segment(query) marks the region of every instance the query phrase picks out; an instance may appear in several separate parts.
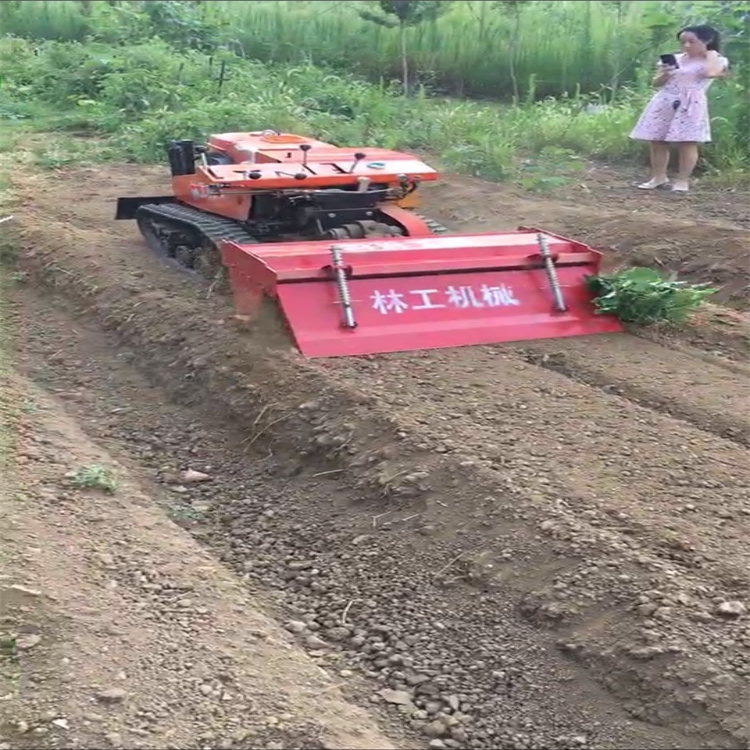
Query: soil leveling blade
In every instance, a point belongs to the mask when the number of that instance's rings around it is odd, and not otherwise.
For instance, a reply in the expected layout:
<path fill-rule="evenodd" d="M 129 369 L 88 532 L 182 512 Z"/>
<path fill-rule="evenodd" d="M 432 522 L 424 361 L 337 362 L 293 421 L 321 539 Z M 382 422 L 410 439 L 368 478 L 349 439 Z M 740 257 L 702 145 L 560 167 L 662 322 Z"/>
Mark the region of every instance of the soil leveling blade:
<path fill-rule="evenodd" d="M 598 272 L 601 254 L 580 243 L 534 229 L 522 228 L 516 232 L 354 240 L 241 245 L 228 241 L 221 242 L 222 260 L 227 267 L 238 315 L 254 317 L 264 294 L 276 298 L 300 352 L 308 358 L 358 355 L 619 332 L 622 326 L 614 316 L 596 315 L 584 279 Z"/>

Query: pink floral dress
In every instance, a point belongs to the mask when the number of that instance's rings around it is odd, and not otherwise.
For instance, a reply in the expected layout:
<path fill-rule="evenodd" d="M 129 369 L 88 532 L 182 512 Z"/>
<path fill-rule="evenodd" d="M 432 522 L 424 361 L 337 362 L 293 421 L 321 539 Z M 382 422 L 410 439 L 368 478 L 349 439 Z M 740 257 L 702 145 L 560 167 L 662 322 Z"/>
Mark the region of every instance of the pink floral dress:
<path fill-rule="evenodd" d="M 676 55 L 679 65 L 665 85 L 656 92 L 644 110 L 629 137 L 635 140 L 673 142 L 690 142 L 705 143 L 711 141 L 711 131 L 706 93 L 714 79 L 705 77 L 706 61 L 701 58 L 693 59 L 683 53 Z M 718 56 L 724 67 L 728 66 L 727 58 Z"/>

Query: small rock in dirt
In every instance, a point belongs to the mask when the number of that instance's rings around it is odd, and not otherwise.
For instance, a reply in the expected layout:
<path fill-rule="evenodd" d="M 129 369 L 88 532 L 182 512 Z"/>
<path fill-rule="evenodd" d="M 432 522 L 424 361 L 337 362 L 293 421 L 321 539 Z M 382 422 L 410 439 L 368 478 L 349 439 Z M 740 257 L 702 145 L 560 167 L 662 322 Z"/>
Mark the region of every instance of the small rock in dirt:
<path fill-rule="evenodd" d="M 100 702 L 105 703 L 114 704 L 123 702 L 127 695 L 126 691 L 121 688 L 111 688 L 109 689 L 102 690 L 97 693 L 96 697 Z"/>
<path fill-rule="evenodd" d="M 350 634 L 348 629 L 340 626 L 336 626 L 327 630 L 326 633 L 330 639 L 337 641 L 342 641 L 346 639 Z"/>
<path fill-rule="evenodd" d="M 15 584 L 10 586 L 10 590 L 19 593 L 27 595 L 36 597 L 41 596 L 42 591 L 30 588 L 20 584 Z"/>
<path fill-rule="evenodd" d="M 723 601 L 716 606 L 716 614 L 726 617 L 735 618 L 741 616 L 747 612 L 745 605 L 739 601 L 734 600 L 730 601 Z"/>
<path fill-rule="evenodd" d="M 63 718 L 56 718 L 51 723 L 55 726 L 65 730 L 69 729 L 68 719 Z"/>
<path fill-rule="evenodd" d="M 427 736 L 437 738 L 444 736 L 448 733 L 448 728 L 442 720 L 437 719 L 430 722 L 422 728 L 422 732 Z"/>
<path fill-rule="evenodd" d="M 30 729 L 29 725 L 26 721 L 22 720 L 18 720 L 15 724 L 15 731 L 19 734 L 26 734 Z"/>
<path fill-rule="evenodd" d="M 453 739 L 461 743 L 466 743 L 468 739 L 468 734 L 464 728 L 460 727 L 451 727 L 450 731 L 452 739 Z"/>
<path fill-rule="evenodd" d="M 384 701 L 391 704 L 408 706 L 412 704 L 411 695 L 406 691 L 387 689 L 383 689 L 377 693 Z"/>
<path fill-rule="evenodd" d="M 210 481 L 212 477 L 208 474 L 190 469 L 186 469 L 180 476 L 182 482 L 189 484 Z"/>
<path fill-rule="evenodd" d="M 118 733 L 114 732 L 110 732 L 105 735 L 105 739 L 114 747 L 118 747 L 122 746 L 123 742 L 122 736 Z"/>
<path fill-rule="evenodd" d="M 15 646 L 18 651 L 25 651 L 30 649 L 39 644 L 42 639 L 39 634 L 20 634 L 16 640 Z"/>
<path fill-rule="evenodd" d="M 303 622 L 299 621 L 292 620 L 285 623 L 285 628 L 290 632 L 298 634 L 304 632 L 307 628 L 307 624 Z"/>
<path fill-rule="evenodd" d="M 440 750 L 446 747 L 445 743 L 441 740 L 437 739 L 430 740 L 429 746 L 430 750 Z"/>
<path fill-rule="evenodd" d="M 308 648 L 318 650 L 326 647 L 327 643 L 320 638 L 314 635 L 310 635 L 305 639 L 305 643 Z"/>
<path fill-rule="evenodd" d="M 411 686 L 416 686 L 429 681 L 429 676 L 421 674 L 417 674 L 415 675 L 408 675 L 406 678 L 406 682 Z"/>

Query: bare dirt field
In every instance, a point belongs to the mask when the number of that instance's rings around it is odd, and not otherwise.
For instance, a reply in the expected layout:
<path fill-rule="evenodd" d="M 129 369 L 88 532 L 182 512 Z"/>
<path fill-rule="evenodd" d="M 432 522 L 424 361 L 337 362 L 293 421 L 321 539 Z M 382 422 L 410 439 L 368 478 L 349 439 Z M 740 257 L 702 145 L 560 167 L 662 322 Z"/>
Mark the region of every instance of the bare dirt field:
<path fill-rule="evenodd" d="M 117 195 L 156 194 L 166 187 L 166 170 L 115 165 L 24 176 L 12 182 L 17 219 L 3 254 L 17 256 L 5 276 L 3 328 L 9 352 L 3 386 L 4 435 L 14 437 L 3 492 L 2 646 L 0 742 L 7 749 L 39 747 L 382 748 L 747 748 L 750 669 L 750 556 L 746 543 L 750 511 L 750 361 L 748 196 L 737 193 L 637 194 L 624 177 L 596 167 L 557 194 L 535 195 L 455 175 L 426 190 L 424 212 L 456 231 L 486 231 L 526 224 L 559 232 L 607 250 L 608 264 L 649 263 L 723 286 L 716 302 L 683 333 L 655 332 L 308 362 L 283 341 L 272 346 L 230 323 L 231 302 L 149 256 L 133 225 L 111 220 Z M 93 465 L 111 468 L 119 482 L 113 492 L 75 487 L 74 472 Z"/>

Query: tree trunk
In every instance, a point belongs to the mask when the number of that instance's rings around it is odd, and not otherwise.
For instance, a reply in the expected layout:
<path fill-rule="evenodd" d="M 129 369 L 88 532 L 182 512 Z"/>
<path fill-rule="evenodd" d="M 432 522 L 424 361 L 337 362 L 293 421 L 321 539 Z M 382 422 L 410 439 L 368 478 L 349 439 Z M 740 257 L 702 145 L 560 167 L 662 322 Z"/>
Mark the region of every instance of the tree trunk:
<path fill-rule="evenodd" d="M 520 99 L 520 95 L 516 72 L 516 62 L 517 48 L 520 31 L 520 9 L 516 7 L 514 14 L 514 23 L 510 48 L 510 63 L 509 70 L 512 82 L 513 92 L 513 102 L 514 106 L 518 106 Z"/>
<path fill-rule="evenodd" d="M 406 26 L 402 22 L 399 27 L 402 70 L 402 77 L 404 96 L 408 97 L 410 92 L 409 79 L 409 70 L 408 55 L 406 33 Z"/>
<path fill-rule="evenodd" d="M 612 89 L 611 94 L 611 100 L 613 103 L 616 99 L 619 87 L 619 81 L 621 73 L 621 48 L 619 44 L 615 43 L 613 52 L 614 56 L 613 65 L 614 69 L 614 73 L 611 84 Z M 622 27 L 624 11 L 623 3 L 619 2 L 616 7 L 618 29 Z"/>

